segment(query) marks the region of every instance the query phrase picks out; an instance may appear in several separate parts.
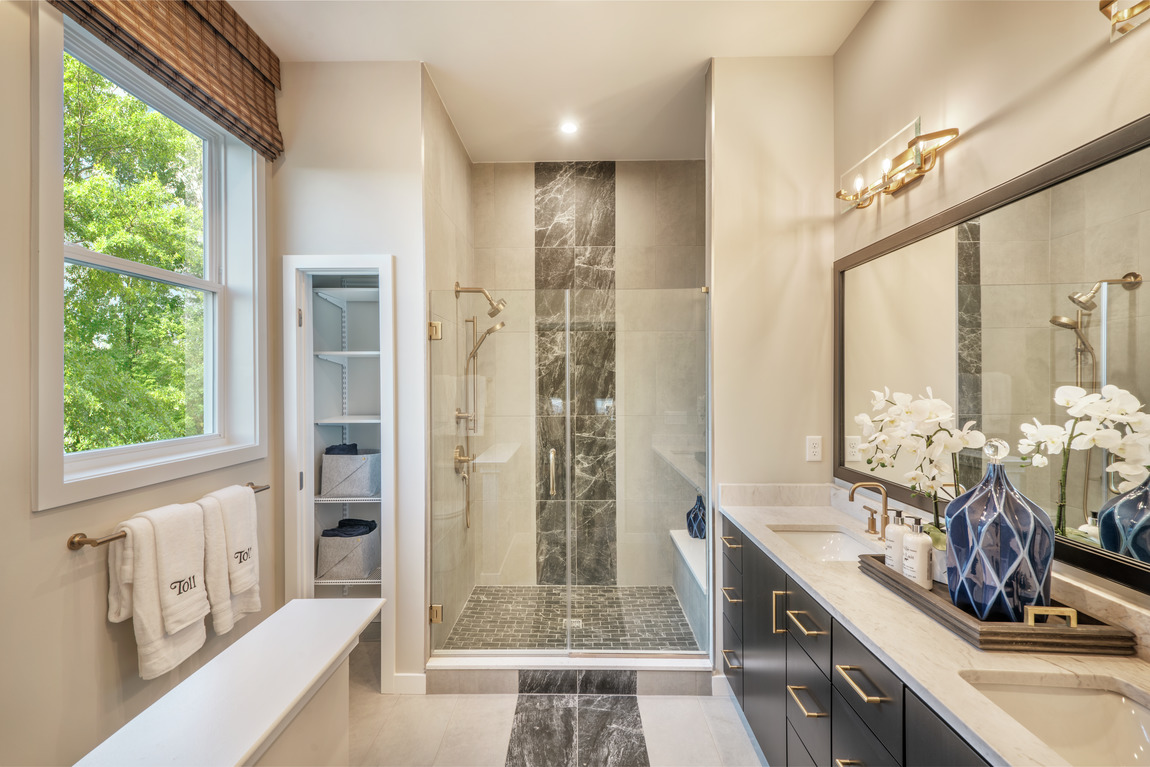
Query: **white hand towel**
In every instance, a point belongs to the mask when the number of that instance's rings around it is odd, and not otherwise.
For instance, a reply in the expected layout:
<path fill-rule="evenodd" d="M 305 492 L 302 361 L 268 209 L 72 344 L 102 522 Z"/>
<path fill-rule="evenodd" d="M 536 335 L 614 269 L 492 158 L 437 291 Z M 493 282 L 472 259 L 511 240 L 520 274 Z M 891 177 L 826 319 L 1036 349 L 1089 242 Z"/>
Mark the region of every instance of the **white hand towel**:
<path fill-rule="evenodd" d="M 211 493 L 207 496 L 217 500 L 220 504 L 228 555 L 228 570 L 231 594 L 238 595 L 248 591 L 259 583 L 259 563 L 258 558 L 256 505 L 253 489 L 243 486 L 233 485 Z"/>
<path fill-rule="evenodd" d="M 202 646 L 207 637 L 203 620 L 191 624 L 174 634 L 165 632 L 160 601 L 160 592 L 157 570 L 155 539 L 151 522 L 139 514 L 118 526 L 128 533 L 128 538 L 113 544 L 121 548 L 114 572 L 110 561 L 110 579 L 115 580 L 120 599 L 114 605 L 112 587 L 110 582 L 109 620 L 117 623 L 126 619 L 123 596 L 130 593 L 131 607 L 130 611 L 138 652 L 140 676 L 146 680 L 153 679 L 173 669 Z"/>
<path fill-rule="evenodd" d="M 196 503 L 170 505 L 144 512 L 140 516 L 148 520 L 153 528 L 159 596 L 165 633 L 172 635 L 201 619 L 211 611 L 204 583 L 204 550 L 205 542 L 202 510 Z"/>
<path fill-rule="evenodd" d="M 244 614 L 261 610 L 258 583 L 246 592 L 236 595 L 232 595 L 228 570 L 228 554 L 221 505 L 215 497 L 207 496 L 196 502 L 203 509 L 205 542 L 205 581 L 213 622 L 213 629 L 217 635 L 225 635 Z"/>
<path fill-rule="evenodd" d="M 133 559 L 134 545 L 132 526 L 126 523 L 122 523 L 115 528 L 114 533 L 124 532 L 126 538 L 113 541 L 109 544 L 108 555 L 109 584 L 108 601 L 108 622 L 119 623 L 133 616 Z"/>

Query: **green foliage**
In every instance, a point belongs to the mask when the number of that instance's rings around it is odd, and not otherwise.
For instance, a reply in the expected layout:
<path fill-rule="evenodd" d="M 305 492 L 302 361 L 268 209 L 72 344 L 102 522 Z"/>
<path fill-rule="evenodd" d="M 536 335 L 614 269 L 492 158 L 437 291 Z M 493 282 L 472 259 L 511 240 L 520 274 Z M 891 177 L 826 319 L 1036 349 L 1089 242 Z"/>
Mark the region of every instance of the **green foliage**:
<path fill-rule="evenodd" d="M 181 437 L 204 433 L 204 293 L 81 265 L 67 264 L 65 276 L 64 412 L 66 453 Z M 179 273 L 203 276 L 202 140 L 68 55 L 64 58 L 64 237 L 97 252 Z"/>

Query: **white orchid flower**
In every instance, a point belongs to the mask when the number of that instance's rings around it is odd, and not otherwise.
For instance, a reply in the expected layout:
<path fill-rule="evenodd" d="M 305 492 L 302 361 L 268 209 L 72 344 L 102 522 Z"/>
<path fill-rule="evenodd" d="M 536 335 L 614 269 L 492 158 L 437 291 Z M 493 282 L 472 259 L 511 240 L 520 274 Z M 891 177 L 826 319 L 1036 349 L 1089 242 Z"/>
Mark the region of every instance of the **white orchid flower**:
<path fill-rule="evenodd" d="M 919 464 L 926 457 L 927 445 L 927 441 L 924 437 L 914 434 L 909 434 L 901 440 L 899 444 L 900 450 L 909 457 L 914 464 Z"/>
<path fill-rule="evenodd" d="M 1131 415 L 1126 422 L 1128 429 L 1134 432 L 1150 432 L 1150 414 L 1142 412 L 1138 412 Z"/>
<path fill-rule="evenodd" d="M 876 428 L 874 423 L 868 414 L 864 413 L 860 413 L 854 417 L 854 421 L 861 429 L 861 435 L 863 439 L 868 439 L 875 433 Z"/>
<path fill-rule="evenodd" d="M 1104 413 L 1106 410 L 1105 402 L 1100 394 L 1092 393 L 1081 398 L 1067 407 L 1067 413 L 1074 418 L 1081 418 L 1089 414 L 1093 418 L 1098 418 L 1102 416 L 1097 415 L 1100 408 Z"/>
<path fill-rule="evenodd" d="M 975 421 L 971 420 L 966 423 L 960 431 L 955 435 L 961 439 L 962 447 L 966 448 L 981 449 L 985 444 L 987 438 L 983 432 L 973 429 Z"/>
<path fill-rule="evenodd" d="M 1036 453 L 1031 460 L 1032 465 L 1039 468 L 1044 467 L 1048 465 L 1048 458 L 1040 453 Z"/>
<path fill-rule="evenodd" d="M 1065 447 L 1068 437 L 1068 432 L 1064 427 L 1054 424 L 1042 424 L 1035 419 L 1035 425 L 1023 424 L 1020 427 L 1026 437 L 1019 444 L 1019 451 L 1026 455 L 1037 446 L 1049 455 L 1060 453 Z"/>
<path fill-rule="evenodd" d="M 1082 398 L 1086 397 L 1087 393 L 1085 389 L 1077 386 L 1059 386 L 1054 393 L 1054 403 L 1062 407 L 1071 407 L 1078 403 Z"/>
<path fill-rule="evenodd" d="M 872 390 L 873 397 L 871 402 L 872 410 L 876 412 L 882 409 L 887 403 L 890 398 L 890 392 L 889 387 L 884 387 L 883 391 Z"/>
<path fill-rule="evenodd" d="M 1127 463 L 1138 465 L 1150 465 L 1150 434 L 1144 433 L 1128 433 L 1120 442 L 1109 449 Z"/>
<path fill-rule="evenodd" d="M 1109 450 L 1120 443 L 1122 439 L 1122 433 L 1114 429 L 1104 428 L 1094 421 L 1080 421 L 1077 426 L 1077 434 L 1071 442 L 1071 448 L 1077 450 L 1087 450 L 1097 446 Z"/>

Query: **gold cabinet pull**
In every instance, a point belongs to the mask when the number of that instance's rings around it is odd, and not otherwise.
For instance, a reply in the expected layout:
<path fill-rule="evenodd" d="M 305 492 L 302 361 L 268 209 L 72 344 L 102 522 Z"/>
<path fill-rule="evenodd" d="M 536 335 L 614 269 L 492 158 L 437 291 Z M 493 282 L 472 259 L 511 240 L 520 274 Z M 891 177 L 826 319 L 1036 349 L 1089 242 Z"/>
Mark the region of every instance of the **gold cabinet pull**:
<path fill-rule="evenodd" d="M 734 536 L 721 536 L 720 538 L 728 549 L 738 549 L 742 548 L 742 544 L 736 544 L 729 542 L 734 539 Z"/>
<path fill-rule="evenodd" d="M 744 667 L 741 665 L 733 665 L 727 656 L 727 653 L 732 653 L 735 651 L 731 650 L 723 649 L 721 652 L 725 663 L 728 669 L 735 670 L 740 670 Z"/>
<path fill-rule="evenodd" d="M 836 767 L 852 767 L 856 766 L 861 767 L 865 767 L 865 763 L 859 760 L 847 759 L 835 759 L 834 762 Z"/>
<path fill-rule="evenodd" d="M 808 630 L 796 616 L 799 614 L 806 615 L 808 614 L 804 611 L 787 610 L 786 614 L 805 636 L 816 636 L 828 634 L 825 630 Z"/>
<path fill-rule="evenodd" d="M 891 699 L 884 697 L 867 695 L 855 681 L 847 672 L 850 671 L 862 671 L 861 667 L 848 665 L 835 665 L 836 670 L 847 682 L 864 703 L 873 704 L 877 704 L 883 702 L 887 702 Z"/>
<path fill-rule="evenodd" d="M 788 685 L 786 688 L 804 716 L 808 718 L 815 718 L 826 717 L 829 715 L 825 712 L 816 712 L 808 711 L 798 697 L 795 691 L 800 690 L 807 691 L 808 687 L 804 686 Z"/>
<path fill-rule="evenodd" d="M 551 449 L 549 453 L 550 492 L 550 496 L 554 497 L 557 493 L 556 480 L 556 449 Z"/>
<path fill-rule="evenodd" d="M 727 602 L 733 604 L 737 603 L 741 603 L 744 601 L 740 598 L 732 598 L 728 592 L 733 590 L 733 587 L 722 587 L 721 590 Z"/>
<path fill-rule="evenodd" d="M 1025 622 L 1027 626 L 1036 626 L 1035 619 L 1037 615 L 1058 616 L 1066 617 L 1070 628 L 1074 628 L 1078 626 L 1078 617 L 1077 610 L 1073 608 L 1063 607 L 1046 607 L 1040 606 L 1028 605 L 1024 607 Z"/>
<path fill-rule="evenodd" d="M 772 633 L 776 634 L 785 633 L 788 631 L 785 627 L 781 629 L 777 627 L 777 605 L 776 601 L 778 596 L 787 594 L 789 592 L 783 591 L 772 591 Z"/>

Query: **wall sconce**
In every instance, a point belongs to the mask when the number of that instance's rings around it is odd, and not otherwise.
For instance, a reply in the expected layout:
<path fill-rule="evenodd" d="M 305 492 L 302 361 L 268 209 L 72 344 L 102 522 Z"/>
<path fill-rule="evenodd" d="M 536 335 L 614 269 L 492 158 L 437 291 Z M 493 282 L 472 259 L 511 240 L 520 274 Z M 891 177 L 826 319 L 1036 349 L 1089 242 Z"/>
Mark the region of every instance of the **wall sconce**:
<path fill-rule="evenodd" d="M 1150 13 L 1142 14 L 1150 9 L 1150 0 L 1142 0 L 1135 2 L 1128 0 L 1099 0 L 1099 11 L 1110 20 L 1111 28 L 1110 42 L 1113 42 L 1126 34 L 1150 18 Z"/>
<path fill-rule="evenodd" d="M 897 135 L 853 168 L 846 176 L 851 179 L 851 190 L 841 189 L 836 192 L 836 197 L 855 209 L 869 207 L 880 194 L 894 194 L 920 179 L 935 167 L 939 152 L 959 136 L 959 129 L 948 129 L 919 135 L 917 119 Z M 878 168 L 880 174 L 870 185 L 866 181 L 865 172 L 866 166 L 871 165 L 877 156 L 883 156 Z M 898 154 L 892 158 L 889 153 L 892 143 L 902 139 L 908 130 L 912 136 Z M 895 151 L 901 148 L 901 144 L 895 143 L 893 147 Z"/>

